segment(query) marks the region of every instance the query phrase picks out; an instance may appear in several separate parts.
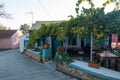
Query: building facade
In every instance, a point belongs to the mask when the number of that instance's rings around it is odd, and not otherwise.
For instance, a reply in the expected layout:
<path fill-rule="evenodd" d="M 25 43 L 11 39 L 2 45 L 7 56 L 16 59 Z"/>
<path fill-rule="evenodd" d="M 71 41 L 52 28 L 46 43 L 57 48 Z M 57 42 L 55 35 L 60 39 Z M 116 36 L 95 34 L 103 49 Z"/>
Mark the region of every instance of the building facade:
<path fill-rule="evenodd" d="M 0 49 L 12 49 L 19 48 L 19 42 L 20 38 L 23 34 L 21 31 L 17 30 L 0 30 Z"/>
<path fill-rule="evenodd" d="M 61 21 L 36 21 L 34 25 L 33 23 L 31 30 L 38 29 L 39 29 L 39 27 L 43 24 L 47 24 L 59 22 Z"/>

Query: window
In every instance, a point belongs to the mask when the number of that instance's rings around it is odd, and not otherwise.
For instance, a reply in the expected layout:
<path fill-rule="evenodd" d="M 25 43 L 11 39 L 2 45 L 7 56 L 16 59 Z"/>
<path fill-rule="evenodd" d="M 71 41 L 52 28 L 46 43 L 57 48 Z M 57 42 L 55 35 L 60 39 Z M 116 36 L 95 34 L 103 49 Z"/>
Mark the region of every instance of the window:
<path fill-rule="evenodd" d="M 69 38 L 68 41 L 68 45 L 77 45 L 76 40 L 76 38 Z"/>

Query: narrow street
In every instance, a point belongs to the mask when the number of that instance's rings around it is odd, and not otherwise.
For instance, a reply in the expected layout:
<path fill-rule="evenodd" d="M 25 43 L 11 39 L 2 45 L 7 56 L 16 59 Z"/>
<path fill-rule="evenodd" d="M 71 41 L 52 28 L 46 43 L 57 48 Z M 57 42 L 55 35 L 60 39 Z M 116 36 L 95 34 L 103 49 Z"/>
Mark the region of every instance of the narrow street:
<path fill-rule="evenodd" d="M 0 80 L 74 80 L 74 79 L 68 76 L 63 74 L 63 73 L 56 71 L 47 66 L 46 64 L 42 64 L 27 56 L 23 54 L 20 54 L 18 49 L 14 50 L 12 50 L 4 51 L 0 52 Z"/>

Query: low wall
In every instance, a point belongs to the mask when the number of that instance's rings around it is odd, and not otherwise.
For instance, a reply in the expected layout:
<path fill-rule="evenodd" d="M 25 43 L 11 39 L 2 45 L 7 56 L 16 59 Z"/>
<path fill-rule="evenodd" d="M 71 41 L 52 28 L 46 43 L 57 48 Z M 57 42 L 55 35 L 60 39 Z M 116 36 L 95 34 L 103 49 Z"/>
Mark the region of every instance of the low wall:
<path fill-rule="evenodd" d="M 49 50 L 45 50 L 45 49 L 42 50 L 42 54 L 40 56 L 39 52 L 36 52 L 29 49 L 28 48 L 25 52 L 25 54 L 31 57 L 36 60 L 41 62 L 44 63 L 52 59 L 52 55 Z"/>
<path fill-rule="evenodd" d="M 70 65 L 57 64 L 57 68 L 56 69 L 70 75 L 76 78 L 86 80 L 107 80 L 102 78 L 101 78 L 87 73 L 83 71 L 77 69 L 69 66 Z"/>
<path fill-rule="evenodd" d="M 25 54 L 29 56 L 38 61 L 40 61 L 40 57 L 39 52 L 37 52 L 27 49 L 27 51 L 25 51 Z"/>

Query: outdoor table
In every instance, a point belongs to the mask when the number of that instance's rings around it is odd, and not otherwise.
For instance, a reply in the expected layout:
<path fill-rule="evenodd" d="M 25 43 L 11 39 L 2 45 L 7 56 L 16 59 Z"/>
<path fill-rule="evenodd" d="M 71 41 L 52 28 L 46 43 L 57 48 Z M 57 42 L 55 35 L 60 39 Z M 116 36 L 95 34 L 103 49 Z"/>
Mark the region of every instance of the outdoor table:
<path fill-rule="evenodd" d="M 118 70 L 118 64 L 117 66 L 118 61 L 118 57 L 119 59 L 120 57 L 116 55 L 109 52 L 110 53 L 100 53 L 100 58 L 101 66 L 103 66 L 103 60 L 105 63 L 104 64 L 106 68 L 107 62 L 108 60 L 108 68 L 110 69 L 111 60 L 115 60 L 115 70 Z"/>
<path fill-rule="evenodd" d="M 78 47 L 71 47 L 67 48 L 67 51 L 70 56 L 77 54 L 79 53 L 77 52 L 83 51 L 82 48 Z"/>

